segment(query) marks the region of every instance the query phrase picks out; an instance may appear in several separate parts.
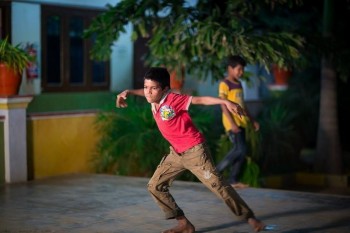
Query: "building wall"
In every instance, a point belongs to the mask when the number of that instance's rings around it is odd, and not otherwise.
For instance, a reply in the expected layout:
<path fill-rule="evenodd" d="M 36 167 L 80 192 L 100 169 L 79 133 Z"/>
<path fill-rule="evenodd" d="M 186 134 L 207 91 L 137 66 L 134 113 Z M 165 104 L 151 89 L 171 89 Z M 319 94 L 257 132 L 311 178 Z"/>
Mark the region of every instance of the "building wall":
<path fill-rule="evenodd" d="M 99 135 L 94 123 L 97 114 L 92 112 L 91 113 L 63 114 L 51 114 L 37 115 L 39 114 L 30 115 L 27 122 L 28 154 L 28 179 L 35 179 L 73 173 L 90 173 L 94 172 L 94 167 L 92 161 Z"/>
<path fill-rule="evenodd" d="M 44 93 L 40 95 L 34 96 L 33 100 L 29 103 L 27 111 L 29 114 L 42 113 L 53 113 L 68 112 L 87 111 L 103 109 L 108 108 L 113 108 L 115 105 L 115 94 L 110 92 L 99 92 L 67 93 Z"/>
<path fill-rule="evenodd" d="M 41 79 L 40 75 L 41 61 L 41 29 L 41 4 L 54 4 L 60 6 L 80 7 L 82 8 L 86 7 L 100 9 L 104 9 L 107 3 L 114 5 L 120 0 L 32 0 L 30 1 L 12 1 L 12 43 L 24 46 L 28 43 L 32 43 L 37 47 L 38 53 L 38 57 L 39 77 L 33 81 L 27 82 L 24 76 L 20 89 L 20 95 L 36 95 L 41 94 Z M 117 91 L 132 87 L 133 73 L 133 43 L 131 39 L 131 34 L 132 26 L 127 24 L 126 29 L 126 33 L 122 34 L 116 43 L 112 46 L 111 65 L 111 82 L 110 91 Z"/>
<path fill-rule="evenodd" d="M 4 129 L 4 123 L 3 119 L 0 119 L 0 132 L 3 132 L 0 135 L 0 185 L 4 183 L 5 181 L 5 161 L 4 144 L 4 133 L 3 135 Z"/>
<path fill-rule="evenodd" d="M 99 136 L 94 126 L 94 120 L 98 110 L 115 106 L 115 92 L 132 87 L 133 73 L 133 43 L 131 39 L 131 25 L 126 25 L 126 33 L 121 35 L 118 41 L 112 46 L 111 65 L 111 83 L 109 91 L 101 92 L 77 93 L 41 93 L 41 79 L 40 75 L 41 65 L 41 4 L 49 4 L 63 6 L 101 9 L 105 8 L 107 3 L 114 5 L 120 0 L 18 0 L 11 3 L 12 19 L 11 23 L 12 35 L 12 44 L 20 44 L 24 47 L 28 43 L 33 43 L 38 51 L 39 78 L 31 81 L 27 81 L 24 73 L 20 89 L 20 95 L 33 95 L 34 97 L 28 107 L 27 134 L 28 178 L 33 179 L 78 172 L 95 172 L 91 161 Z M 0 184 L 5 182 L 4 145 L 0 143 Z M 3 132 L 3 124 L 1 124 L 0 132 Z M 0 140 L 4 142 L 2 133 Z"/>

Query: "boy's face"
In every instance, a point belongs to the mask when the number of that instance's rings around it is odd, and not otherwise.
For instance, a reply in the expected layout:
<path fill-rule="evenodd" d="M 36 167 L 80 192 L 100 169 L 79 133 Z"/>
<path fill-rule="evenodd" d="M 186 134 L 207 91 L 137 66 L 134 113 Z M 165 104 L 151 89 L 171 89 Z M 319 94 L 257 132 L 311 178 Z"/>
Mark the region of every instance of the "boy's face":
<path fill-rule="evenodd" d="M 243 75 L 244 71 L 244 67 L 242 65 L 238 65 L 234 67 L 234 68 L 230 66 L 228 66 L 228 76 L 233 78 L 233 79 L 237 80 Z"/>
<path fill-rule="evenodd" d="M 168 88 L 167 87 L 163 89 L 162 89 L 160 84 L 159 82 L 148 79 L 145 79 L 144 82 L 144 92 L 146 99 L 149 103 L 157 103 L 159 104 L 161 99 L 163 96 L 168 90 Z"/>

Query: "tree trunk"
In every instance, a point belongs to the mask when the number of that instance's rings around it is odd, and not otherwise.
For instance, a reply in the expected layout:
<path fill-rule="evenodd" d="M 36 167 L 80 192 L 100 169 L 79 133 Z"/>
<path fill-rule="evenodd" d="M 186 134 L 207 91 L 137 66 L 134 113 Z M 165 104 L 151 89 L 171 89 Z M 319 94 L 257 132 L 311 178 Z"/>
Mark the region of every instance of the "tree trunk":
<path fill-rule="evenodd" d="M 337 92 L 336 87 L 337 79 L 336 74 L 331 64 L 327 58 L 323 58 L 322 62 L 321 73 L 321 86 L 320 107 L 319 122 L 317 140 L 317 154 L 315 166 L 315 171 L 328 173 L 335 174 L 340 174 L 342 171 L 341 154 L 341 150 L 340 146 L 338 125 L 337 106 Z"/>
<path fill-rule="evenodd" d="M 337 77 L 330 55 L 325 54 L 322 59 L 321 70 L 321 79 L 320 102 L 319 122 L 317 140 L 317 151 L 315 163 L 315 171 L 333 174 L 338 174 L 342 173 L 342 165 L 341 158 L 342 158 L 338 127 L 337 104 L 337 89 L 336 91 Z M 324 15 L 323 36 L 326 38 L 332 36 L 332 30 L 333 11 L 332 0 L 324 0 Z"/>

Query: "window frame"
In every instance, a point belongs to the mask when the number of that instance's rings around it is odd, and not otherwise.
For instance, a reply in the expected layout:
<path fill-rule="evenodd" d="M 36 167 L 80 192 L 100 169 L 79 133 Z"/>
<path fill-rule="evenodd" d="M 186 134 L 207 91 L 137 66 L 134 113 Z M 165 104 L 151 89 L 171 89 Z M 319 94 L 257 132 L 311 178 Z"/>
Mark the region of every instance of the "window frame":
<path fill-rule="evenodd" d="M 1 23 L 0 28 L 0 39 L 4 39 L 7 37 L 9 42 L 10 40 L 11 42 L 11 3 L 9 2 L 0 2 L 0 11 L 1 9 L 0 20 Z"/>
<path fill-rule="evenodd" d="M 92 73 L 93 62 L 89 57 L 90 50 L 92 46 L 92 43 L 90 39 L 84 39 L 83 46 L 84 53 L 83 68 L 83 82 L 81 86 L 70 82 L 70 66 L 69 43 L 69 37 L 68 33 L 69 25 L 69 18 L 78 16 L 83 18 L 83 25 L 84 29 L 88 27 L 94 17 L 103 11 L 92 9 L 45 5 L 41 5 L 41 33 L 42 49 L 41 53 L 42 59 L 41 80 L 42 92 L 80 92 L 103 91 L 109 90 L 110 84 L 110 61 L 105 61 L 104 66 L 105 78 L 104 82 L 98 83 L 93 83 L 92 78 Z M 49 16 L 58 16 L 61 18 L 60 45 L 60 82 L 59 84 L 53 84 L 48 82 L 47 71 L 47 39 L 46 40 L 47 32 L 46 24 Z"/>

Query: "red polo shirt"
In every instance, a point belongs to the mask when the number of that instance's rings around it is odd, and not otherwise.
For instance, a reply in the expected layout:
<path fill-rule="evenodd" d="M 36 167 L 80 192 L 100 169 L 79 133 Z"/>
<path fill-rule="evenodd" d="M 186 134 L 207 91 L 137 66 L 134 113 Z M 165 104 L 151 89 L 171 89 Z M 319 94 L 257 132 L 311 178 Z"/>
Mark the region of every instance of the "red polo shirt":
<path fill-rule="evenodd" d="M 206 140 L 204 137 L 195 126 L 188 112 L 189 107 L 191 103 L 192 96 L 178 94 L 169 92 L 163 97 L 161 101 L 158 109 L 156 109 L 154 104 L 152 104 L 152 110 L 154 118 L 162 135 L 172 146 L 177 153 L 183 152 L 198 144 L 202 143 Z"/>

